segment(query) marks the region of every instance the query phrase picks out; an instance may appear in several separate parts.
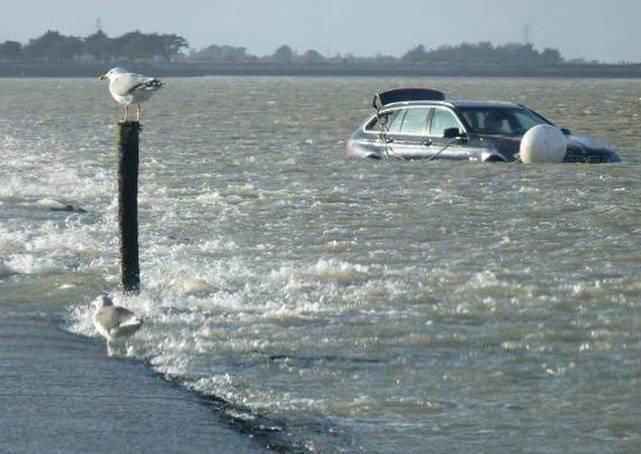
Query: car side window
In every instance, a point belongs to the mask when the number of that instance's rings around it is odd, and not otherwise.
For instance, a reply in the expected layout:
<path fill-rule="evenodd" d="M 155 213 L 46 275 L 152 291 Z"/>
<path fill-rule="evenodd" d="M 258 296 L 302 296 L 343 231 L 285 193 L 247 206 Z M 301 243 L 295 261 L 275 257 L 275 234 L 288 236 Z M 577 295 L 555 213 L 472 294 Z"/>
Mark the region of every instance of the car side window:
<path fill-rule="evenodd" d="M 444 109 L 436 108 L 434 110 L 431 122 L 430 133 L 429 135 L 432 137 L 443 138 L 445 130 L 452 128 L 460 128 L 460 124 L 452 112 Z"/>
<path fill-rule="evenodd" d="M 409 135 L 424 135 L 427 127 L 427 118 L 429 110 L 426 108 L 414 108 L 407 110 L 401 127 L 401 133 Z"/>

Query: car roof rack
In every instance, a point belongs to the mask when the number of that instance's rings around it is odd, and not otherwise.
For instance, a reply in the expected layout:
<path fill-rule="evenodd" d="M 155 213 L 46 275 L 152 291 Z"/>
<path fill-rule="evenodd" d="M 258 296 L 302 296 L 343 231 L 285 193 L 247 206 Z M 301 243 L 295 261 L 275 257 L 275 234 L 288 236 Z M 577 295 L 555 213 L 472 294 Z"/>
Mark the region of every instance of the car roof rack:
<path fill-rule="evenodd" d="M 372 104 L 375 109 L 379 110 L 387 105 L 400 102 L 415 101 L 445 101 L 445 94 L 437 90 L 421 88 L 402 88 L 400 89 L 394 89 L 379 93 L 375 95 Z"/>

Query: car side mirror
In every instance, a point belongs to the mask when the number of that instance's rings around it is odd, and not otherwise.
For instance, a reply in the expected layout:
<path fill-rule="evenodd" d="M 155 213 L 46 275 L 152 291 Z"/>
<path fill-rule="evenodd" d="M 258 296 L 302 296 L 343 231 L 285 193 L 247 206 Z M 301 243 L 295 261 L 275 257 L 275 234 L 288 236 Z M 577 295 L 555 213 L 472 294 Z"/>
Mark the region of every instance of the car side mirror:
<path fill-rule="evenodd" d="M 454 127 L 452 128 L 448 128 L 444 130 L 443 137 L 446 139 L 464 138 L 466 136 L 464 132 L 461 132 L 458 128 Z"/>
<path fill-rule="evenodd" d="M 567 136 L 568 136 L 572 135 L 572 133 L 570 129 L 565 128 L 561 128 L 562 133 Z"/>

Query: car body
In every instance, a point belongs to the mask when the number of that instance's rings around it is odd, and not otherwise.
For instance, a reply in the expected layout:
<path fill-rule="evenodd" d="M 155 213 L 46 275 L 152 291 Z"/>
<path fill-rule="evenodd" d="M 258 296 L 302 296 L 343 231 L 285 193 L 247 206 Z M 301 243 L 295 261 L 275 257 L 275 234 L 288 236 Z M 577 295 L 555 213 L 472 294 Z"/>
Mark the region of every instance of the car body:
<path fill-rule="evenodd" d="M 354 132 L 347 145 L 347 156 L 351 158 L 395 159 L 437 159 L 470 160 L 488 162 L 503 162 L 518 161 L 521 140 L 526 132 L 537 125 L 555 125 L 540 114 L 523 105 L 507 102 L 483 101 L 446 100 L 444 93 L 427 89 L 396 89 L 376 95 L 373 103 L 378 111 Z M 567 150 L 562 162 L 601 163 L 621 162 L 614 147 L 587 137 L 575 136 L 565 129 L 561 129 L 567 139 Z"/>

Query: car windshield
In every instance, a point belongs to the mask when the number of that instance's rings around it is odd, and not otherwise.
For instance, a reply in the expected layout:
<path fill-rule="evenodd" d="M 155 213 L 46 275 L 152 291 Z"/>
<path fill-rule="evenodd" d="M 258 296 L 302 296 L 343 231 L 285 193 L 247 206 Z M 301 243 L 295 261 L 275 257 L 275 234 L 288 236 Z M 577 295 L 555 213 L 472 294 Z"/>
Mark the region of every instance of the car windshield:
<path fill-rule="evenodd" d="M 546 120 L 535 113 L 526 109 L 511 107 L 484 106 L 480 107 L 465 107 L 459 108 L 459 111 L 473 132 L 479 134 L 487 134 L 516 136 L 522 135 L 534 126 L 542 124 L 549 124 Z"/>

